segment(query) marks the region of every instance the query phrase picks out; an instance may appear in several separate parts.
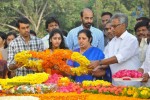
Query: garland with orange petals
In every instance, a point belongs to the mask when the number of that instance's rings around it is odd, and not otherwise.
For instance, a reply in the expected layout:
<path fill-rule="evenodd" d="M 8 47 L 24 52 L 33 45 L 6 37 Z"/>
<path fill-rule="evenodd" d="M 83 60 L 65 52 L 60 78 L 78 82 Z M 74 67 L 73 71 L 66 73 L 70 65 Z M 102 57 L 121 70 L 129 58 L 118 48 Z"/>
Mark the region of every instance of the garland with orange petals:
<path fill-rule="evenodd" d="M 67 59 L 71 59 L 72 50 L 71 52 L 71 50 L 57 49 L 58 50 L 54 50 L 54 52 L 49 51 L 51 50 L 41 51 L 43 52 L 30 51 L 30 54 L 32 54 L 32 57 L 35 58 L 41 59 L 43 60 L 42 65 L 44 70 L 46 70 L 48 68 L 52 69 L 56 66 L 57 66 L 59 70 L 67 73 L 72 74 L 71 70 L 71 66 L 67 65 L 66 62 Z"/>
<path fill-rule="evenodd" d="M 75 74 L 79 76 L 83 74 L 87 74 L 89 69 L 87 68 L 87 65 L 91 64 L 90 63 L 90 62 L 86 57 L 81 54 L 77 52 L 72 52 L 71 50 L 61 49 L 57 49 L 52 52 L 49 50 L 42 51 L 38 52 L 34 51 L 23 51 L 16 54 L 14 58 L 16 62 L 24 64 L 24 66 L 27 66 L 32 68 L 36 68 L 39 70 L 37 71 L 42 71 L 44 68 L 44 71 L 48 72 L 48 70 L 52 69 L 56 69 L 69 74 L 73 75 Z M 70 67 L 72 66 L 67 65 L 66 61 L 70 59 L 72 59 L 72 60 L 77 62 L 81 65 L 80 66 L 76 68 Z M 28 60 L 30 59 L 33 58 L 37 60 Z"/>

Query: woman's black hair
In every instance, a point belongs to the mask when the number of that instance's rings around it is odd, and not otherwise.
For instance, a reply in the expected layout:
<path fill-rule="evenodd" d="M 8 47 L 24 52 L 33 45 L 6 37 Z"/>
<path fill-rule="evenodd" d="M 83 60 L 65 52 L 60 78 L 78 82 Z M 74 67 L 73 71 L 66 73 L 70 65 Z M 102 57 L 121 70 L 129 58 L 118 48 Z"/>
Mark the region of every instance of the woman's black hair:
<path fill-rule="evenodd" d="M 52 49 L 52 42 L 50 42 L 50 38 L 51 40 L 52 38 L 55 34 L 59 34 L 61 36 L 61 40 L 62 40 L 59 47 L 61 49 L 68 49 L 65 45 L 65 43 L 62 31 L 59 29 L 54 29 L 50 32 L 49 41 L 49 49 Z"/>
<path fill-rule="evenodd" d="M 17 37 L 17 33 L 15 32 L 11 32 L 7 33 L 7 35 L 6 40 L 8 37 L 8 36 L 12 35 L 16 38 Z"/>
<path fill-rule="evenodd" d="M 140 21 L 142 22 L 138 22 L 135 26 L 134 29 L 136 33 L 137 29 L 144 26 L 148 29 L 149 27 L 149 22 L 145 21 Z"/>
<path fill-rule="evenodd" d="M 93 38 L 90 30 L 84 29 L 82 29 L 82 30 L 78 32 L 78 36 L 82 33 L 86 33 L 84 34 L 88 37 L 89 41 L 91 37 L 91 39 L 90 43 L 92 43 Z"/>
<path fill-rule="evenodd" d="M 5 39 L 4 48 L 7 48 L 6 40 L 7 36 L 6 33 L 0 31 L 0 36 L 4 41 Z"/>

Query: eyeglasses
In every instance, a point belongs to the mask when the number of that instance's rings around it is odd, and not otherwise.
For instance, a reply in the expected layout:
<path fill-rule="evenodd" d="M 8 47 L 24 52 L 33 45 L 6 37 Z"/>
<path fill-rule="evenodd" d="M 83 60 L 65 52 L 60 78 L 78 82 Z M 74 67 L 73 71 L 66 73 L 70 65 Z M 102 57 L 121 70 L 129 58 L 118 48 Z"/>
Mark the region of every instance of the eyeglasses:
<path fill-rule="evenodd" d="M 111 27 L 115 28 L 119 26 L 120 25 L 122 24 L 117 24 L 119 25 L 111 25 Z"/>

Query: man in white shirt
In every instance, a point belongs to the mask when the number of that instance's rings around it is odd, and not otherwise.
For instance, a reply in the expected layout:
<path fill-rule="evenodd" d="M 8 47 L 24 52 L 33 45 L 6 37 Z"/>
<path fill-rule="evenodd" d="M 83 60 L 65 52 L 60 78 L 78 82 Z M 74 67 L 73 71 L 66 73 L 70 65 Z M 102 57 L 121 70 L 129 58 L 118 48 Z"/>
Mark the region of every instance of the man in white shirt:
<path fill-rule="evenodd" d="M 150 44 L 149 44 L 147 49 L 146 56 L 145 60 L 142 65 L 138 70 L 139 71 L 143 73 L 144 73 L 143 76 L 143 78 L 142 83 L 143 81 L 142 85 L 145 86 L 150 87 Z M 150 30 L 149 28 L 149 32 L 150 34 Z"/>
<path fill-rule="evenodd" d="M 107 49 L 106 48 L 104 52 L 105 54 L 105 59 L 100 61 L 96 61 L 92 62 L 89 66 L 89 68 L 94 68 L 100 65 L 100 68 L 104 68 L 104 69 L 108 67 L 108 65 L 110 66 L 112 73 L 112 75 L 120 70 L 126 69 L 131 70 L 136 70 L 140 67 L 140 63 L 138 55 L 139 53 L 138 48 L 138 42 L 136 37 L 131 34 L 126 30 L 128 25 L 128 20 L 127 16 L 121 13 L 116 13 L 118 14 L 113 15 L 111 19 L 112 29 L 115 36 L 109 43 Z M 128 86 L 126 85 L 139 86 L 140 84 L 140 82 L 128 82 L 114 81 L 113 79 L 112 84 L 115 85 L 123 85 Z"/>
<path fill-rule="evenodd" d="M 138 38 L 139 46 L 139 56 L 141 63 L 142 64 L 145 60 L 147 48 L 150 40 L 150 33 L 148 31 L 148 22 L 146 21 L 140 21 L 142 22 L 138 22 L 135 26 L 134 31 L 135 29 L 137 40 Z"/>

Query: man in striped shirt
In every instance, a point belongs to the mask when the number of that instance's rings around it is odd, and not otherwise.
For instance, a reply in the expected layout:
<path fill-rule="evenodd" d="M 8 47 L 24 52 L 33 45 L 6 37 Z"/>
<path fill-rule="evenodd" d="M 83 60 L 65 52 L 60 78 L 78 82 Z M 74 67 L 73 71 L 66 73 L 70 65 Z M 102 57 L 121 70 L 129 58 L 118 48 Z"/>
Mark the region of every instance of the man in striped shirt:
<path fill-rule="evenodd" d="M 29 67 L 23 67 L 22 68 L 23 64 L 18 63 L 14 61 L 14 58 L 15 54 L 16 54 L 24 50 L 31 50 L 38 51 L 42 51 L 44 48 L 43 42 L 38 38 L 34 36 L 30 35 L 30 29 L 29 25 L 30 23 L 27 18 L 21 18 L 17 21 L 16 26 L 17 27 L 19 32 L 19 36 L 10 43 L 8 49 L 8 60 L 7 67 L 8 65 L 8 70 L 13 71 L 11 70 L 16 70 L 16 75 L 18 76 L 22 75 L 23 76 L 30 73 L 34 73 L 34 71 L 33 70 L 28 68 Z"/>

